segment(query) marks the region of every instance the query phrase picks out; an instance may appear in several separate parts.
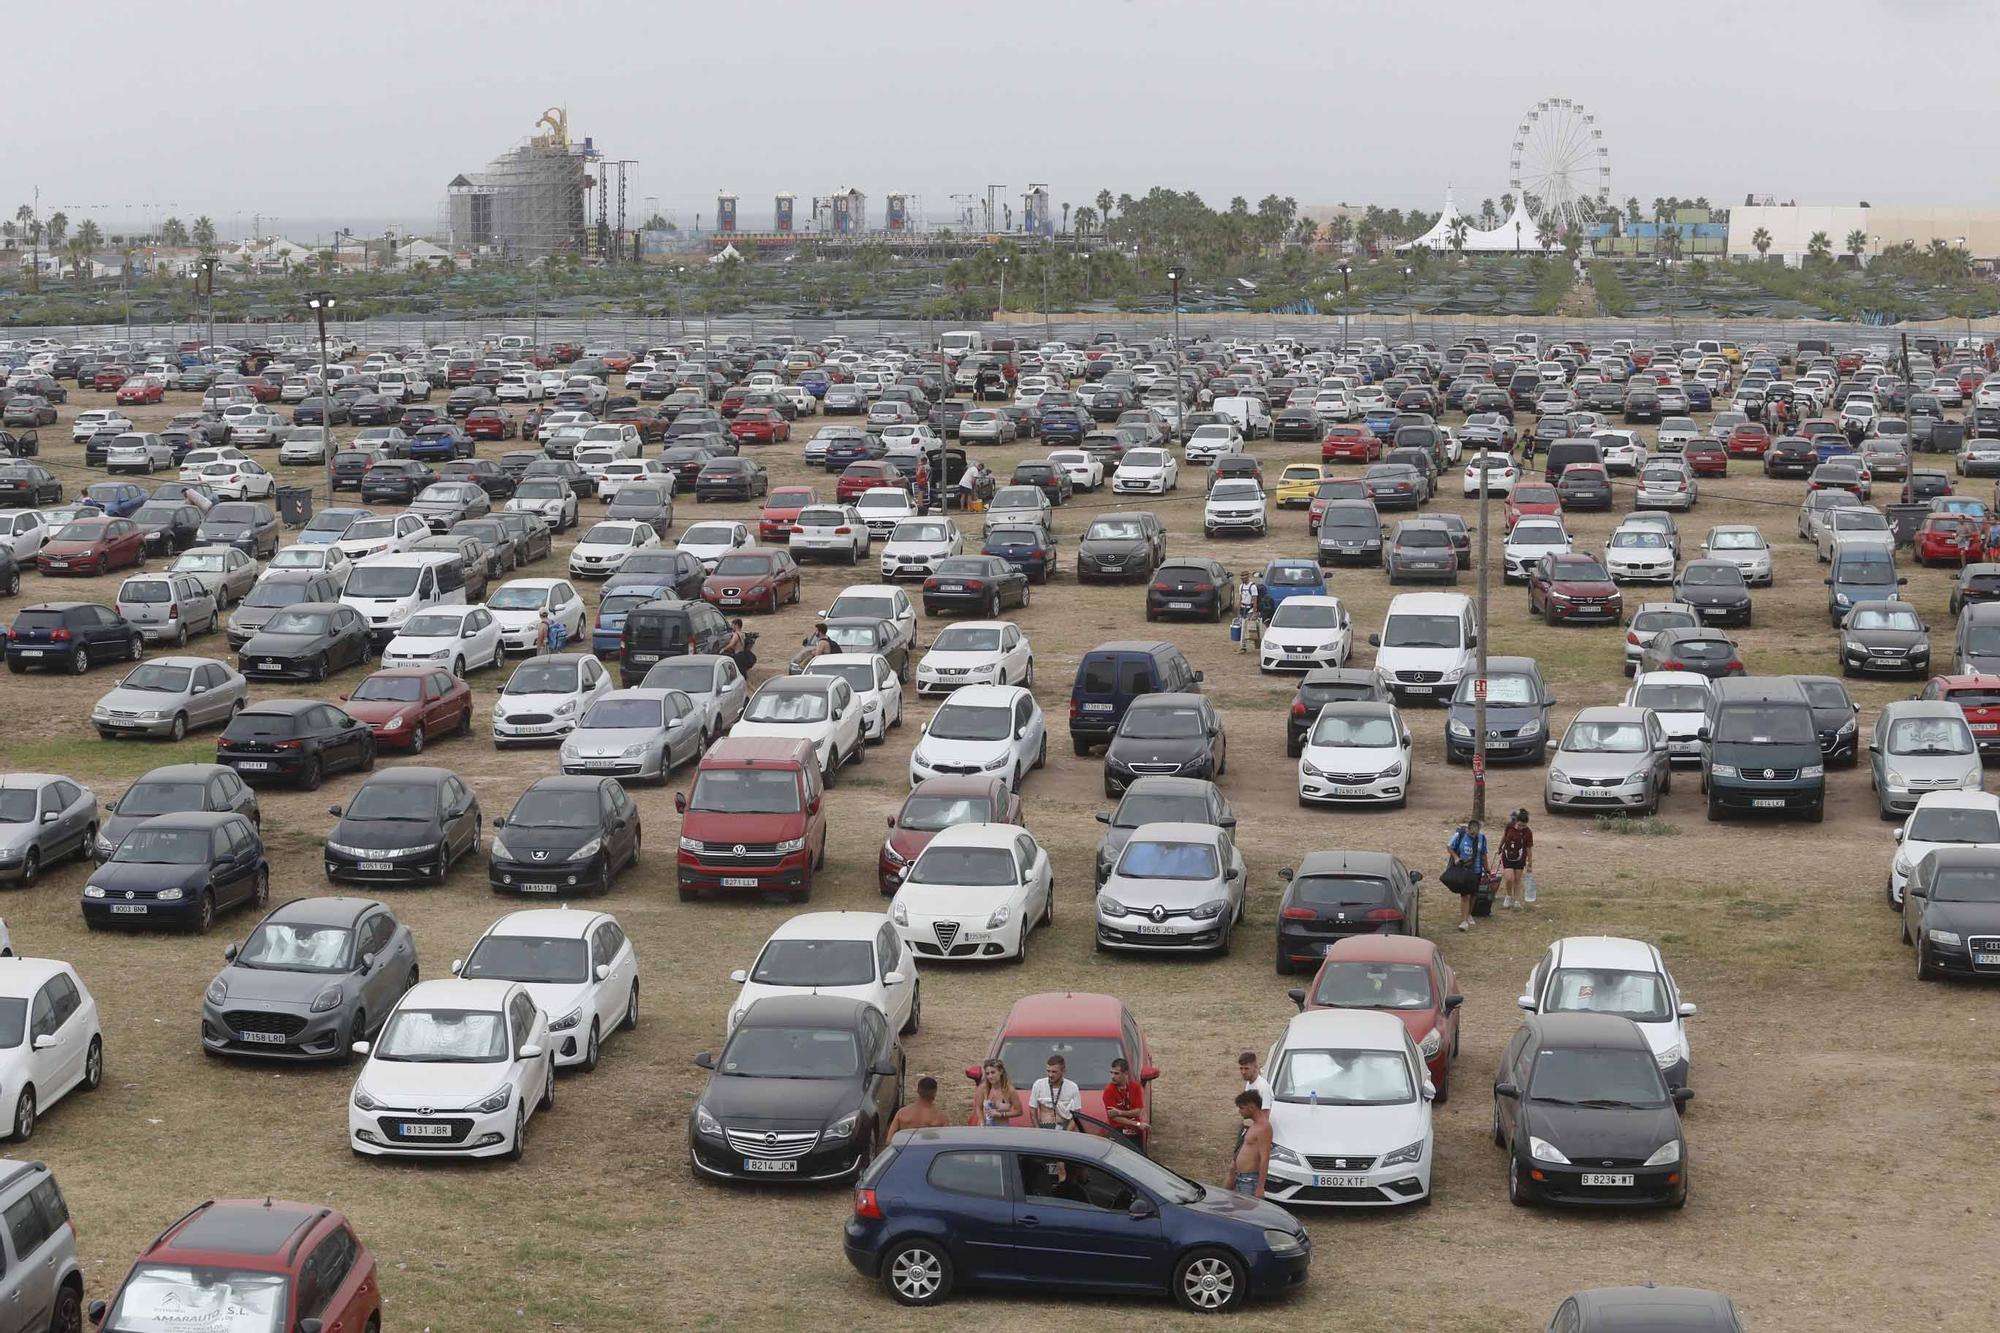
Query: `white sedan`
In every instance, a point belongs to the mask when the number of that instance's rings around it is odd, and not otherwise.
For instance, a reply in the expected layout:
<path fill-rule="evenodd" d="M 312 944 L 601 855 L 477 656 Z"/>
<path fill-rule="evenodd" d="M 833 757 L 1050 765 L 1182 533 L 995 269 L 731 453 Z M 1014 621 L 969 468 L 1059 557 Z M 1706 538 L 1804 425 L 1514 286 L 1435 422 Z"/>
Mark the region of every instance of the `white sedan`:
<path fill-rule="evenodd" d="M 948 518 L 928 516 L 903 520 L 890 532 L 880 555 L 880 575 L 886 580 L 905 578 L 928 578 L 941 560 L 964 553 L 963 538 L 955 522 Z"/>
<path fill-rule="evenodd" d="M 1651 526 L 1622 525 L 1611 533 L 1604 549 L 1604 567 L 1615 582 L 1651 582 L 1670 583 L 1674 579 L 1676 564 L 1671 540 L 1667 534 Z"/>
<path fill-rule="evenodd" d="M 732 738 L 765 736 L 805 740 L 813 744 L 826 785 L 831 785 L 842 765 L 865 759 L 862 711 L 850 685 L 841 677 L 789 676 L 768 679 L 751 698 L 729 734 Z"/>
<path fill-rule="evenodd" d="M 911 955 L 885 913 L 851 911 L 801 913 L 784 923 L 767 939 L 750 968 L 733 971 L 730 979 L 741 988 L 728 1013 L 725 1027 L 732 1030 L 755 1001 L 775 995 L 827 995 L 868 1002 L 887 1018 L 891 1027 L 906 1036 L 917 1032 L 921 1016 L 920 985 Z"/>
<path fill-rule="evenodd" d="M 1477 498 L 1481 492 L 1481 473 L 1485 476 L 1484 487 L 1489 497 L 1498 498 L 1511 496 L 1521 476 L 1520 468 L 1510 455 L 1482 452 L 1466 462 L 1463 475 L 1462 491 L 1464 498 Z"/>
<path fill-rule="evenodd" d="M 1632 1020 L 1645 1036 L 1668 1087 L 1690 1087 L 1690 1052 L 1684 1021 L 1696 1014 L 1696 1006 L 1681 995 L 1657 947 L 1643 941 L 1605 936 L 1577 936 L 1557 940 L 1534 969 L 1517 1003 L 1522 1010 L 1540 1014 L 1581 1012 L 1617 1014 Z"/>
<path fill-rule="evenodd" d="M 637 1027 L 639 998 L 638 965 L 633 947 L 616 919 L 608 913 L 562 909 L 528 909 L 507 914 L 488 928 L 465 960 L 452 962 L 452 973 L 467 980 L 519 982 L 547 1018 L 556 1066 L 593 1070 L 599 1062 L 602 1040 L 615 1030 L 631 1030 Z"/>
<path fill-rule="evenodd" d="M 1053 882 L 1049 857 L 1032 836 L 1019 826 L 1002 824 L 960 824 L 941 829 L 907 869 L 890 905 L 890 918 L 903 941 L 919 959 L 1010 959 L 1018 964 L 1027 961 L 1029 931 L 1038 923 L 1053 924 Z"/>
<path fill-rule="evenodd" d="M 741 522 L 712 520 L 687 525 L 676 543 L 678 548 L 696 557 L 707 571 L 712 572 L 721 557 L 733 551 L 752 547 L 757 543 L 746 524 Z"/>
<path fill-rule="evenodd" d="M 517 666 L 492 708 L 492 732 L 496 750 L 515 744 L 559 741 L 573 731 L 591 706 L 614 689 L 610 674 L 595 655 L 564 653 L 530 658 Z"/>
<path fill-rule="evenodd" d="M 455 676 L 464 677 L 469 670 L 480 667 L 498 667 L 505 658 L 498 622 L 482 605 L 436 606 L 411 615 L 386 645 L 381 659 L 383 667 L 447 666 Z"/>
<path fill-rule="evenodd" d="M 1105 477 L 1102 460 L 1082 449 L 1060 449 L 1049 452 L 1046 460 L 1061 467 L 1068 476 L 1074 489 L 1078 491 L 1096 491 L 1102 487 Z"/>
<path fill-rule="evenodd" d="M 902 682 L 886 658 L 877 653 L 841 653 L 821 655 L 809 663 L 802 674 L 809 676 L 836 676 L 847 681 L 861 710 L 863 736 L 870 743 L 883 743 L 889 730 L 902 725 L 904 710 Z"/>
<path fill-rule="evenodd" d="M 523 578 L 511 580 L 490 592 L 485 606 L 497 623 L 505 651 L 528 652 L 535 648 L 542 612 L 547 611 L 551 624 L 563 627 L 567 643 L 577 643 L 583 639 L 587 616 L 583 598 L 567 580 L 552 578 Z"/>
<path fill-rule="evenodd" d="M 338 545 L 291 545 L 282 548 L 273 555 L 266 568 L 266 573 L 279 570 L 296 570 L 327 573 L 334 581 L 337 588 L 344 589 L 354 563 Z"/>
<path fill-rule="evenodd" d="M 404 993 L 374 1043 L 355 1042 L 353 1050 L 368 1057 L 352 1089 L 348 1112 L 350 1148 L 359 1155 L 436 1158 L 441 1156 L 521 1158 L 525 1148 L 529 1119 L 536 1111 L 554 1108 L 555 1063 L 546 1016 L 524 986 L 514 981 L 454 979 L 424 981 Z"/>
<path fill-rule="evenodd" d="M 1145 448 L 1128 451 L 1119 463 L 1113 477 L 1112 485 L 1113 493 L 1164 494 L 1178 488 L 1178 464 L 1166 450 Z"/>
<path fill-rule="evenodd" d="M 917 693 L 948 693 L 967 685 L 1019 685 L 1032 688 L 1034 671 L 1033 648 L 1018 626 L 1007 621 L 970 621 L 953 623 L 940 630 L 918 664 L 916 673 Z"/>
<path fill-rule="evenodd" d="M 386 516 L 361 518 L 349 525 L 333 545 L 351 560 L 358 561 L 374 555 L 411 551 L 430 534 L 428 526 L 422 518 L 413 513 L 406 512 Z"/>
<path fill-rule="evenodd" d="M 1270 672 L 1346 666 L 1352 647 L 1352 622 L 1337 596 L 1295 595 L 1278 604 L 1260 639 L 1260 670 Z"/>
<path fill-rule="evenodd" d="M 1385 1207 L 1429 1199 L 1433 1159 L 1432 1106 L 1436 1091 L 1402 1020 L 1389 1012 L 1327 1008 L 1294 1016 L 1268 1058 L 1272 1139 L 1265 1198 L 1289 1206 L 1318 1203 L 1352 1207 Z"/>
<path fill-rule="evenodd" d="M 2000 851 L 2000 797 L 1983 791 L 1952 790 L 1932 791 L 1919 796 L 1914 810 L 1894 835 L 1897 846 L 1886 883 L 1886 896 L 1890 907 L 1901 910 L 1907 883 L 1916 866 L 1930 853 L 1948 847 L 1974 847 Z"/>
<path fill-rule="evenodd" d="M 629 520 L 600 521 L 581 537 L 572 549 L 568 564 L 570 574 L 574 577 L 607 578 L 618 571 L 633 551 L 661 545 L 658 533 L 649 523 Z"/>
<path fill-rule="evenodd" d="M 1735 565 L 1748 583 L 1754 586 L 1770 586 L 1774 578 L 1772 551 L 1760 529 L 1751 525 L 1721 525 L 1711 528 L 1701 547 L 1704 557 L 1722 560 Z"/>

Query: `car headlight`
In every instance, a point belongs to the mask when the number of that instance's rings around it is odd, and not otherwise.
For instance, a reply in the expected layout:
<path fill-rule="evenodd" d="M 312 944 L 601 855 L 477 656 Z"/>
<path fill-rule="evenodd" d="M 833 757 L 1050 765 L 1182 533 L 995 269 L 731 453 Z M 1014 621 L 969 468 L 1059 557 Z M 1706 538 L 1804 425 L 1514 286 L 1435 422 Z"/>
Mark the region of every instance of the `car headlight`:
<path fill-rule="evenodd" d="M 1819 765 L 1810 765 L 1802 767 L 1800 771 L 1801 778 L 1809 780 L 1823 780 L 1825 775 L 1825 769 L 1823 764 Z"/>
<path fill-rule="evenodd" d="M 1677 1139 L 1664 1144 L 1647 1158 L 1644 1165 L 1650 1167 L 1671 1165 L 1680 1161 L 1681 1155 L 1680 1143 Z"/>
<path fill-rule="evenodd" d="M 1011 756 L 1004 753 L 983 765 L 984 770 L 991 771 L 1000 769 L 1010 764 Z"/>
<path fill-rule="evenodd" d="M 1263 1234 L 1267 1246 L 1273 1253 L 1282 1254 L 1296 1253 L 1303 1249 L 1303 1244 L 1298 1236 L 1282 1231 L 1266 1229 Z M 1276 1149 L 1274 1145 L 1272 1156 L 1276 1157 Z"/>
<path fill-rule="evenodd" d="M 1933 943 L 1953 947 L 1960 947 L 1962 943 L 1961 935 L 1954 932 L 1934 928 L 1926 930 L 1926 937 Z"/>
<path fill-rule="evenodd" d="M 1456 720 L 1451 720 L 1448 725 L 1449 733 L 1455 737 L 1470 738 L 1473 734 L 1470 726 L 1463 722 Z"/>
<path fill-rule="evenodd" d="M 1846 735 L 1857 731 L 1857 721 L 1854 719 L 1850 719 L 1839 728 L 1837 734 L 1842 735 Z"/>
<path fill-rule="evenodd" d="M 550 1022 L 549 1027 L 550 1031 L 565 1031 L 575 1028 L 580 1022 L 582 1015 L 581 1007 L 572 1010 L 557 1019 Z"/>
<path fill-rule="evenodd" d="M 1104 916 L 1116 919 L 1121 918 L 1130 914 L 1130 909 L 1120 902 L 1104 894 L 1100 894 L 1097 900 L 1098 910 Z"/>
<path fill-rule="evenodd" d="M 159 891 L 156 895 L 157 900 L 164 901 L 180 901 L 184 896 L 184 891 L 180 888 L 167 888 Z"/>
<path fill-rule="evenodd" d="M 1685 1053 L 1684 1048 L 1680 1043 L 1677 1043 L 1655 1053 L 1656 1062 L 1663 1070 L 1683 1060 Z"/>
<path fill-rule="evenodd" d="M 859 1111 L 850 1113 L 829 1125 L 823 1133 L 822 1138 L 828 1141 L 849 1139 L 857 1127 Z"/>
<path fill-rule="evenodd" d="M 83 896 L 88 899 L 102 899 L 106 897 L 106 892 L 102 887 L 94 884 L 87 884 L 83 891 Z M 14 859 L 19 854 L 11 852 L 7 854 L 7 859 Z"/>
<path fill-rule="evenodd" d="M 642 757 L 650 747 L 650 743 L 643 742 L 625 747 L 620 756 L 628 759 Z"/>
<path fill-rule="evenodd" d="M 781 841 L 776 846 L 776 852 L 782 855 L 799 852 L 805 850 L 806 842 L 804 836 Z"/>
<path fill-rule="evenodd" d="M 1843 645 L 1846 652 L 1857 654 L 1865 654 L 1866 650 L 1865 646 L 1857 641 L 1847 640 Z"/>
<path fill-rule="evenodd" d="M 718 1138 L 722 1136 L 723 1130 L 720 1124 L 705 1107 L 698 1103 L 694 1110 L 695 1126 L 698 1133 Z"/>
<path fill-rule="evenodd" d="M 1202 920 L 1212 920 L 1221 915 L 1228 905 L 1227 900 L 1219 899 L 1203 903 L 1191 910 L 1190 915 L 1193 919 Z"/>
<path fill-rule="evenodd" d="M 365 1089 L 357 1085 L 352 1095 L 352 1104 L 356 1109 L 366 1112 L 381 1109 L 382 1104 L 368 1094 Z"/>
<path fill-rule="evenodd" d="M 1011 908 L 1004 905 L 995 910 L 988 918 L 986 922 L 986 929 L 992 930 L 1003 927 L 1011 918 Z"/>
<path fill-rule="evenodd" d="M 1899 771 L 1892 768 L 1887 771 L 1886 776 L 1888 784 L 1893 787 L 1905 785 L 1905 776 Z"/>
<path fill-rule="evenodd" d="M 1465 674 L 1465 668 L 1461 666 L 1452 668 L 1443 672 L 1441 678 L 1443 683 L 1455 683 Z"/>
<path fill-rule="evenodd" d="M 509 850 L 499 838 L 495 837 L 489 844 L 489 856 L 495 860 L 511 860 L 515 859 Z"/>
<path fill-rule="evenodd" d="M 1302 759 L 1300 767 L 1303 775 L 1318 778 L 1324 778 L 1330 775 L 1322 771 L 1309 761 Z"/>
<path fill-rule="evenodd" d="M 893 924 L 904 927 L 909 926 L 909 916 L 907 906 L 900 902 L 892 902 L 891 916 Z"/>
<path fill-rule="evenodd" d="M 1271 1148 L 1271 1157 L 1273 1161 L 1279 1161 L 1299 1166 L 1305 1165 L 1303 1158 L 1295 1151 L 1281 1144 L 1274 1143 Z"/>
<path fill-rule="evenodd" d="M 555 715 L 562 716 L 573 714 L 577 708 L 576 700 L 564 701 L 553 710 Z"/>
<path fill-rule="evenodd" d="M 1421 1161 L 1426 1145 L 1425 1140 L 1420 1140 L 1397 1149 L 1381 1158 L 1377 1165 L 1381 1167 L 1386 1167 L 1404 1164 L 1411 1164 Z"/>
<path fill-rule="evenodd" d="M 594 857 L 602 850 L 603 844 L 601 838 L 593 838 L 568 856 L 568 860 L 572 862 L 589 860 Z"/>
<path fill-rule="evenodd" d="M 1836 592 L 1835 597 L 1835 602 L 1837 606 L 1846 607 L 1851 605 L 1851 598 L 1848 594 Z"/>
<path fill-rule="evenodd" d="M 107 837 L 101 835 L 96 839 L 95 850 L 99 856 L 107 858 L 115 852 L 117 846 Z"/>
<path fill-rule="evenodd" d="M 207 1002 L 219 1005 L 225 1001 L 227 994 L 226 983 L 223 977 L 218 976 L 211 984 L 206 993 Z"/>
<path fill-rule="evenodd" d="M 1556 1164 L 1569 1164 L 1569 1159 L 1551 1144 L 1538 1137 L 1530 1136 L 1529 1143 L 1531 1157 L 1536 1160 Z"/>
<path fill-rule="evenodd" d="M 1733 765 L 1712 763 L 1709 770 L 1710 778 L 1736 779 L 1739 775 L 1737 767 Z"/>
<path fill-rule="evenodd" d="M 1384 769 L 1377 775 L 1379 779 L 1392 779 L 1402 776 L 1404 769 L 1403 765 L 1400 761 Z"/>
<path fill-rule="evenodd" d="M 507 1108 L 511 1097 L 511 1087 L 504 1085 L 491 1095 L 472 1105 L 469 1109 L 474 1112 L 485 1114 L 499 1113 Z"/>
<path fill-rule="evenodd" d="M 336 984 L 328 986 L 316 995 L 310 1005 L 310 1012 L 315 1013 L 327 1012 L 338 1008 L 343 998 L 341 987 Z"/>
<path fill-rule="evenodd" d="M 1892 872 L 1898 876 L 1907 877 L 1913 869 L 1911 862 L 1904 856 L 1899 854 L 1892 862 Z"/>
<path fill-rule="evenodd" d="M 1434 1028 L 1425 1037 L 1419 1045 L 1420 1052 L 1426 1059 L 1437 1056 L 1441 1048 L 1441 1031 Z"/>

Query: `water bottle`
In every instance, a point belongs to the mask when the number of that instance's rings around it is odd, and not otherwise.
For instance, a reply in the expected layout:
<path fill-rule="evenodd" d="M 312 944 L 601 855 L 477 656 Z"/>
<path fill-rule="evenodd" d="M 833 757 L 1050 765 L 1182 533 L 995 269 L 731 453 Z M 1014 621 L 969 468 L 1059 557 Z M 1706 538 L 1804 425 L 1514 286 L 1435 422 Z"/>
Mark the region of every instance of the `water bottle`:
<path fill-rule="evenodd" d="M 1309 1090 L 1309 1106 L 1316 1107 L 1318 1103 L 1317 1092 L 1315 1088 Z"/>

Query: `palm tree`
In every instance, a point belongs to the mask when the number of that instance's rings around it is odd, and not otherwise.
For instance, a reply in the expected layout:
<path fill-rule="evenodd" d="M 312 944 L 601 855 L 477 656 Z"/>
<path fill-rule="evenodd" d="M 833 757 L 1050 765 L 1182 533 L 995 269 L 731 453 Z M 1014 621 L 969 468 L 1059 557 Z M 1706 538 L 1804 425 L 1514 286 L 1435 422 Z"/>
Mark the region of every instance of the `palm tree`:
<path fill-rule="evenodd" d="M 1333 218 L 1327 228 L 1329 239 L 1336 248 L 1343 248 L 1354 238 L 1354 221 L 1344 213 Z"/>
<path fill-rule="evenodd" d="M 68 232 L 69 221 L 66 212 L 59 210 L 50 215 L 46 223 L 46 233 L 51 250 L 62 248 Z"/>
<path fill-rule="evenodd" d="M 1481 222 L 1490 228 L 1498 221 L 1494 198 L 1488 197 L 1482 200 L 1479 216 Z"/>
<path fill-rule="evenodd" d="M 1580 254 L 1584 236 L 1581 226 L 1573 221 L 1562 231 L 1561 240 L 1562 248 L 1567 256 L 1573 260 Z"/>
<path fill-rule="evenodd" d="M 1071 204 L 1067 202 L 1062 203 L 1063 220 L 1062 229 L 1066 235 L 1069 231 L 1069 227 L 1071 208 Z"/>
<path fill-rule="evenodd" d="M 162 224 L 160 230 L 160 240 L 162 245 L 177 248 L 186 246 L 189 240 L 187 228 L 178 217 L 169 217 Z"/>
<path fill-rule="evenodd" d="M 0 240 L 4 240 L 4 247 L 10 250 L 14 248 L 18 230 L 17 225 L 12 219 L 0 221 Z"/>
<path fill-rule="evenodd" d="M 1861 256 L 1866 249 L 1868 238 L 1866 232 L 1860 229 L 1850 230 L 1845 239 L 1845 249 L 1858 266 Z"/>
<path fill-rule="evenodd" d="M 1295 223 L 1292 230 L 1294 241 L 1301 247 L 1309 248 L 1316 243 L 1320 230 L 1319 225 L 1310 218 L 1300 217 Z"/>
<path fill-rule="evenodd" d="M 1545 214 L 1538 222 L 1536 230 L 1536 239 L 1545 254 L 1555 245 L 1558 239 L 1558 229 L 1553 216 Z"/>
<path fill-rule="evenodd" d="M 1825 261 L 1830 259 L 1832 254 L 1832 242 L 1827 232 L 1822 230 L 1813 232 L 1809 240 L 1807 250 L 1807 259 L 1814 261 Z"/>
<path fill-rule="evenodd" d="M 206 256 L 214 252 L 216 240 L 216 230 L 214 222 L 205 214 L 195 220 L 190 233 L 190 237 L 197 248 Z"/>
<path fill-rule="evenodd" d="M 437 271 L 441 274 L 448 276 L 455 274 L 458 270 L 458 266 L 454 258 L 447 256 L 437 261 Z"/>
<path fill-rule="evenodd" d="M 1515 197 L 1510 191 L 1501 196 L 1499 204 L 1499 211 L 1503 216 L 1509 216 L 1513 213 L 1515 204 Z"/>
<path fill-rule="evenodd" d="M 315 255 L 316 265 L 321 275 L 329 275 L 334 271 L 336 256 L 335 250 L 330 249 L 322 249 Z"/>
<path fill-rule="evenodd" d="M 1761 260 L 1768 258 L 1768 253 L 1773 243 L 1772 235 L 1767 228 L 1760 226 L 1752 234 L 1751 243 L 1758 253 Z"/>
<path fill-rule="evenodd" d="M 75 275 L 80 281 L 88 275 L 91 258 L 91 248 L 80 234 L 70 238 L 63 248 L 69 259 Z"/>
<path fill-rule="evenodd" d="M 101 229 L 95 220 L 87 218 L 78 229 L 77 234 L 78 239 L 83 240 L 90 250 L 94 251 L 103 244 L 103 235 Z"/>
<path fill-rule="evenodd" d="M 1449 240 L 1455 255 L 1462 259 L 1467 236 L 1470 229 L 1469 219 L 1462 215 L 1457 215 L 1446 228 Z"/>

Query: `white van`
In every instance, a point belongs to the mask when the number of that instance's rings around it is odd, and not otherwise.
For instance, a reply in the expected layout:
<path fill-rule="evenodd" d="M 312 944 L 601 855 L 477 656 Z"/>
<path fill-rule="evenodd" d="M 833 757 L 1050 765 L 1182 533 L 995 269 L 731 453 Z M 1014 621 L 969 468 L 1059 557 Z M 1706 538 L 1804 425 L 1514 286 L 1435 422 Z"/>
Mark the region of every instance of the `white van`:
<path fill-rule="evenodd" d="M 1249 396 L 1228 396 L 1215 399 L 1211 409 L 1228 417 L 1235 422 L 1244 438 L 1251 441 L 1272 436 L 1272 420 L 1268 409 L 1262 400 Z"/>
<path fill-rule="evenodd" d="M 369 626 L 372 645 L 378 652 L 402 627 L 412 614 L 434 606 L 466 604 L 463 556 L 449 551 L 408 551 L 371 556 L 355 563 L 339 600 L 360 612 Z"/>
<path fill-rule="evenodd" d="M 1403 593 L 1391 599 L 1380 634 L 1370 636 L 1369 642 L 1377 648 L 1375 667 L 1399 703 L 1450 698 L 1462 676 L 1475 669 L 1478 638 L 1474 604 L 1470 595 L 1453 592 Z"/>
<path fill-rule="evenodd" d="M 983 336 L 979 331 L 962 330 L 945 332 L 940 336 L 939 347 L 941 352 L 954 357 L 962 358 L 986 350 Z"/>

